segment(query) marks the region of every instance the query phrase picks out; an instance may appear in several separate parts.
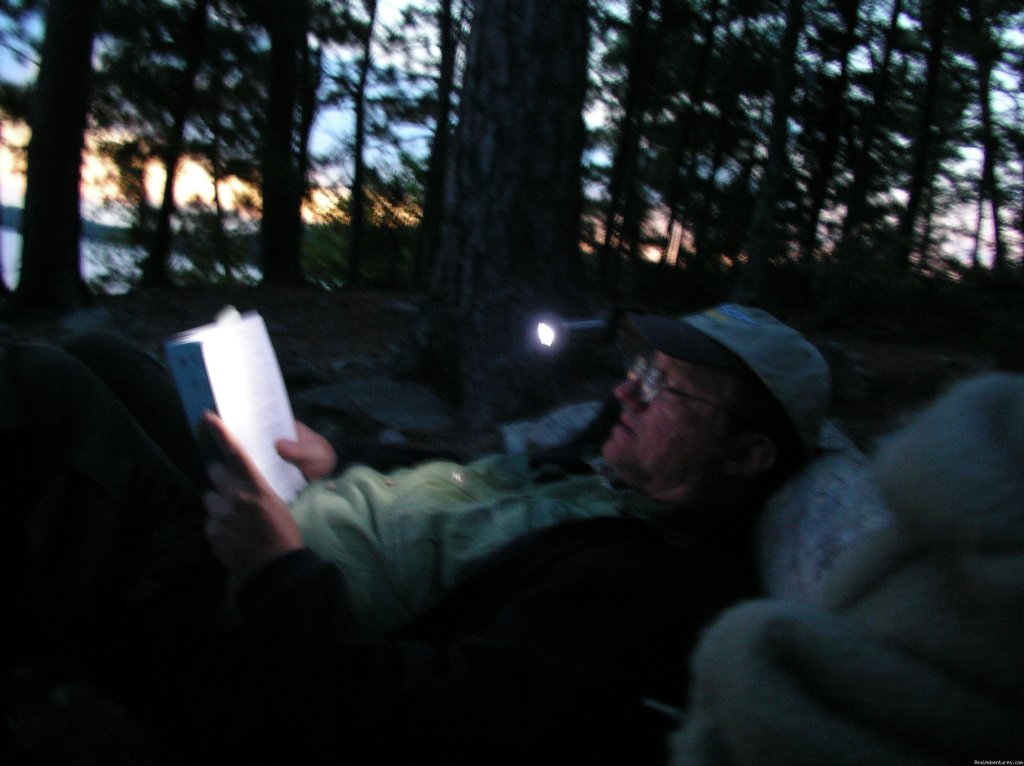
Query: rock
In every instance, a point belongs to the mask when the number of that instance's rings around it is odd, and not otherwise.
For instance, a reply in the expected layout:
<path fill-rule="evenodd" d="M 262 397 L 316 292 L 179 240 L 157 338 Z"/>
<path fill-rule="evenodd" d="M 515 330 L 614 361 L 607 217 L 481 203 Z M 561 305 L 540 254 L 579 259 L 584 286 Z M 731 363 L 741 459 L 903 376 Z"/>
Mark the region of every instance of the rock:
<path fill-rule="evenodd" d="M 586 429 L 601 410 L 602 402 L 598 400 L 591 400 L 572 404 L 556 409 L 539 419 L 514 422 L 501 427 L 502 440 L 506 451 L 514 453 L 527 453 L 539 449 L 549 449 L 567 444 Z"/>
<path fill-rule="evenodd" d="M 290 391 L 295 392 L 315 387 L 330 384 L 331 376 L 321 370 L 318 366 L 308 359 L 293 356 L 288 358 L 282 356 L 279 360 L 283 376 Z"/>
<path fill-rule="evenodd" d="M 112 329 L 113 319 L 109 309 L 102 306 L 95 306 L 76 310 L 65 316 L 60 321 L 60 327 L 62 331 L 73 334 L 101 330 Z"/>
<path fill-rule="evenodd" d="M 391 428 L 385 428 L 377 434 L 377 443 L 383 446 L 392 446 L 403 447 L 409 445 L 409 440 L 398 430 Z"/>
<path fill-rule="evenodd" d="M 342 413 L 357 421 L 371 421 L 381 426 L 403 432 L 433 432 L 449 428 L 454 424 L 450 408 L 428 387 L 413 383 L 399 382 L 377 374 L 364 377 L 352 378 L 329 385 L 313 388 L 296 396 L 296 407 L 329 410 Z"/>
<path fill-rule="evenodd" d="M 869 393 L 870 383 L 859 362 L 843 345 L 835 341 L 828 341 L 818 346 L 828 365 L 832 379 L 832 390 L 834 400 L 840 402 L 859 402 L 864 400 Z"/>

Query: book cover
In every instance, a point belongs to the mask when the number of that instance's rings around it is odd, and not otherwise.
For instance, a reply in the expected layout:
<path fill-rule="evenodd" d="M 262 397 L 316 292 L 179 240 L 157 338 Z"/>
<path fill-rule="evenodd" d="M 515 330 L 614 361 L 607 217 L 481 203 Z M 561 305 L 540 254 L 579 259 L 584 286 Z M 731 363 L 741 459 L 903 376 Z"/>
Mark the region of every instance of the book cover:
<path fill-rule="evenodd" d="M 295 421 L 279 364 L 264 321 L 256 311 L 240 314 L 232 309 L 225 309 L 214 322 L 176 335 L 165 342 L 165 353 L 190 425 L 197 434 L 205 410 L 214 410 L 238 438 L 275 491 L 289 503 L 306 483 L 300 471 L 278 455 L 274 444 L 279 438 L 297 439 Z"/>

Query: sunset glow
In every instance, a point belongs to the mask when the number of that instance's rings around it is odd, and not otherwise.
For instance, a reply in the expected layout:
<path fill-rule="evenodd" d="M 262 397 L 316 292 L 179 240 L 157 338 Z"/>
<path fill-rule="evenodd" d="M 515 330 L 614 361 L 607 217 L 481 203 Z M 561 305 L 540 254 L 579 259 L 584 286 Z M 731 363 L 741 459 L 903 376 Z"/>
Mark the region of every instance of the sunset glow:
<path fill-rule="evenodd" d="M 214 203 L 214 183 L 213 178 L 202 165 L 184 157 L 178 168 L 175 181 L 174 192 L 175 204 L 179 207 L 195 203 L 212 207 Z M 219 180 L 218 189 L 220 203 L 226 210 L 239 210 L 244 216 L 249 206 L 239 202 L 244 198 L 248 198 L 259 192 L 250 185 L 235 176 Z M 151 204 L 158 205 L 162 200 L 166 174 L 163 165 L 154 159 L 147 164 L 145 181 L 147 197 Z"/>
<path fill-rule="evenodd" d="M 112 208 L 128 204 L 118 168 L 112 160 L 98 151 L 100 141 L 115 142 L 119 136 L 107 134 L 92 134 L 87 137 L 81 172 L 81 194 L 84 216 L 96 219 L 106 218 Z M 23 206 L 26 182 L 26 155 L 31 131 L 22 123 L 3 123 L 0 147 L 0 198 L 3 204 L 18 207 Z M 174 189 L 175 203 L 180 208 L 193 204 L 214 206 L 214 179 L 201 164 L 184 157 L 179 167 Z M 312 187 L 303 206 L 302 217 L 306 224 L 349 223 L 342 201 L 348 194 L 348 188 L 339 185 Z M 371 192 L 368 196 L 368 218 L 372 225 L 387 227 L 417 226 L 422 212 L 417 205 L 393 200 Z M 219 181 L 219 201 L 225 210 L 234 211 L 243 218 L 257 218 L 258 214 L 259 189 L 236 177 L 230 177 Z M 158 159 L 150 159 L 143 170 L 142 181 L 148 203 L 155 208 L 161 204 L 166 173 Z"/>
<path fill-rule="evenodd" d="M 0 141 L 0 202 L 5 205 L 21 206 L 25 191 L 25 152 L 30 132 L 24 123 L 12 123 L 4 121 L 2 125 L 2 141 Z"/>

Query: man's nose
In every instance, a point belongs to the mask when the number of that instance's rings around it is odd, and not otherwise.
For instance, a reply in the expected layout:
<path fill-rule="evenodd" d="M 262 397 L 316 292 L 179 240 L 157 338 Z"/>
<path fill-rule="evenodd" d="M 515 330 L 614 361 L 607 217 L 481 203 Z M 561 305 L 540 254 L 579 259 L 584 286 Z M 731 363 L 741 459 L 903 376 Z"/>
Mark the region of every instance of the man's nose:
<path fill-rule="evenodd" d="M 640 385 L 638 380 L 632 379 L 627 377 L 618 383 L 613 390 L 614 394 L 619 401 L 630 406 L 633 410 L 642 407 L 644 403 L 640 394 Z"/>

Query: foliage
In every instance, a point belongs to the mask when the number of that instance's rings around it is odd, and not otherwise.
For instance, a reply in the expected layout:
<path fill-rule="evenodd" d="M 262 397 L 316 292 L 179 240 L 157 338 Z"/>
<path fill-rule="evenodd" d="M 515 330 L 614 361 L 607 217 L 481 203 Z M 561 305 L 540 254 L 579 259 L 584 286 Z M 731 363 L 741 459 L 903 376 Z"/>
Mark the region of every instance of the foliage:
<path fill-rule="evenodd" d="M 1010 294 L 1019 286 L 1024 240 L 1024 45 L 1020 36 L 1024 13 L 1016 0 L 804 0 L 795 57 L 789 64 L 779 55 L 788 7 L 785 0 L 591 0 L 587 150 L 580 171 L 587 197 L 580 228 L 584 270 L 596 297 L 668 306 L 731 294 L 755 253 L 763 252 L 768 274 L 757 301 L 815 306 L 831 315 L 880 307 L 890 300 L 926 301 L 927 290 L 968 297 L 982 275 L 997 276 Z M 194 260 L 191 279 L 229 279 L 254 259 L 250 241 L 242 248 L 231 231 L 244 218 L 257 226 L 265 210 L 267 131 L 270 81 L 275 9 L 291 14 L 308 9 L 294 89 L 288 152 L 302 178 L 307 209 L 318 213 L 303 235 L 301 268 L 312 281 L 336 286 L 412 284 L 432 262 L 444 191 L 447 144 L 460 98 L 473 3 L 458 0 L 393 3 L 264 0 L 103 0 L 96 40 L 89 129 L 103 132 L 103 147 L 117 169 L 122 194 L 135 212 L 135 242 L 152 246 L 165 215 L 178 252 Z M 28 63 L 39 61 L 44 3 L 0 1 L 0 43 Z M 211 180 L 204 205 L 164 206 L 146 175 L 156 166 L 178 170 L 187 162 L 204 169 Z M 786 78 L 792 82 L 783 162 L 769 184 L 772 119 Z M 33 83 L 9 82 L 0 86 L 0 106 L 7 120 L 27 118 Z M 415 223 L 376 220 L 376 201 L 393 198 L 413 212 L 423 210 L 424 231 L 417 247 Z M 349 197 L 356 173 L 368 219 L 354 260 Z M 770 226 L 755 225 L 758 207 L 770 214 Z M 327 140 L 309 141 L 315 119 Z M 358 106 L 362 134 L 357 142 L 352 123 Z M 335 197 L 333 213 L 319 200 Z"/>
<path fill-rule="evenodd" d="M 205 205 L 194 202 L 185 207 L 180 213 L 180 225 L 175 242 L 175 251 L 185 262 L 174 269 L 176 281 L 183 282 L 242 284 L 254 284 L 258 278 L 258 263 L 257 234 L 254 226 L 235 213 L 229 211 L 219 214 Z"/>
<path fill-rule="evenodd" d="M 998 193 L 1018 183 L 1021 155 L 1009 162 L 1009 150 L 1020 130 L 1020 38 L 1008 32 L 1021 24 L 1021 9 L 1011 2 L 950 3 L 948 15 L 932 18 L 931 3 L 847 0 L 841 3 L 809 2 L 796 61 L 788 173 L 771 196 L 778 224 L 770 250 L 771 267 L 791 294 L 802 284 L 805 298 L 840 303 L 893 276 L 894 263 L 889 260 L 914 182 L 914 154 L 926 102 L 933 115 L 926 129 L 931 137 L 919 215 L 913 222 L 910 268 L 922 274 L 961 243 L 977 240 L 982 250 L 997 246 L 979 224 L 973 231 L 957 223 L 980 192 L 978 150 L 989 151 L 998 162 L 985 192 L 993 210 L 984 221 L 1002 223 L 1001 232 L 1020 262 L 1021 228 L 1009 230 L 1019 196 Z M 766 178 L 769 119 L 780 62 L 776 52 L 783 21 L 781 5 L 710 0 L 682 3 L 601 3 L 601 65 L 594 69 L 598 104 L 610 115 L 599 144 L 614 150 L 592 189 L 613 189 L 617 178 L 630 178 L 638 197 L 661 211 L 663 249 L 667 251 L 671 226 L 679 227 L 681 248 L 667 258 L 689 271 L 697 263 L 713 271 L 724 259 L 735 279 L 752 244 L 751 215 Z M 988 146 L 982 146 L 978 85 L 970 59 L 979 60 L 979 48 L 988 52 L 995 73 L 988 97 L 995 107 Z M 947 38 L 935 91 L 925 94 L 926 58 L 937 26 Z M 654 63 L 631 54 L 639 21 L 653 26 L 658 52 Z M 658 85 L 639 97 L 629 78 L 637 66 L 646 66 L 645 79 Z M 973 12 L 976 32 L 971 36 L 956 34 Z M 627 130 L 640 126 L 628 145 L 621 142 Z M 776 288 L 764 290 L 760 300 L 774 300 Z M 855 293 L 839 300 L 820 292 Z M 639 20 L 636 11 L 644 6 L 648 14 Z"/>
<path fill-rule="evenodd" d="M 366 252 L 379 254 L 376 258 L 360 260 L 357 284 L 374 288 L 397 289 L 406 287 L 411 282 L 417 230 L 419 186 L 415 166 L 411 163 L 390 179 L 381 178 L 374 171 L 369 174 L 369 185 L 372 189 L 367 202 L 367 220 L 363 235 Z M 337 194 L 331 206 L 321 211 L 326 223 L 306 227 L 303 251 L 303 270 L 310 282 L 334 290 L 351 284 L 348 278 L 352 275 L 350 218 L 351 212 L 351 196 Z"/>

